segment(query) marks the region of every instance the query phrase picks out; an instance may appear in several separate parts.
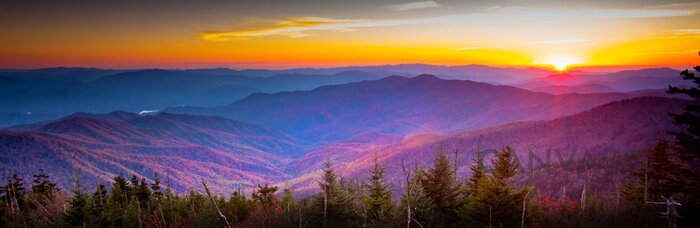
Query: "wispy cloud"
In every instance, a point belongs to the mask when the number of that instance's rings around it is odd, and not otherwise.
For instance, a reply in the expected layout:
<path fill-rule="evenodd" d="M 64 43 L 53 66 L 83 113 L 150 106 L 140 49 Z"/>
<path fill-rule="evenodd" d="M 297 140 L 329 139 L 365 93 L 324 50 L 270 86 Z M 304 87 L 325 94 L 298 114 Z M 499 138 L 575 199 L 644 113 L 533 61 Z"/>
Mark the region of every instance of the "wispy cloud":
<path fill-rule="evenodd" d="M 700 35 L 700 29 L 676 29 L 670 31 L 674 33 L 672 34 L 681 35 Z"/>
<path fill-rule="evenodd" d="M 422 1 L 418 2 L 414 2 L 410 3 L 393 5 L 389 6 L 390 9 L 396 11 L 407 11 L 420 9 L 431 8 L 436 8 L 441 7 L 441 5 L 434 1 Z"/>
<path fill-rule="evenodd" d="M 360 19 L 338 19 L 318 17 L 299 17 L 280 20 L 277 21 L 271 25 L 258 26 L 243 30 L 226 32 L 205 32 L 200 35 L 202 39 L 212 41 L 244 40 L 248 38 L 275 35 L 282 35 L 294 38 L 301 38 L 310 35 L 306 32 L 313 31 L 327 30 L 346 31 L 344 32 L 351 31 L 358 27 L 368 27 L 361 25 L 370 22 L 370 20 Z"/>
<path fill-rule="evenodd" d="M 381 20 L 371 19 L 339 19 L 319 17 L 303 17 L 278 20 L 270 24 L 250 27 L 234 31 L 212 32 L 204 32 L 200 34 L 202 39 L 212 41 L 243 40 L 258 37 L 277 35 L 286 36 L 292 38 L 299 38 L 309 36 L 312 31 L 353 31 L 360 28 L 379 27 L 387 27 L 409 25 L 438 24 L 455 24 L 480 22 L 494 20 L 519 21 L 531 20 L 550 21 L 612 19 L 651 18 L 687 16 L 696 13 L 692 10 L 658 9 L 563 9 L 516 7 L 502 7 L 493 11 L 481 13 L 474 13 L 450 15 L 422 18 L 396 19 L 385 19 Z M 577 42 L 581 40 L 567 40 L 562 42 Z"/>
<path fill-rule="evenodd" d="M 544 44 L 566 44 L 583 43 L 588 43 L 592 41 L 585 39 L 559 39 L 557 40 L 547 40 L 539 42 L 539 43 Z"/>
<path fill-rule="evenodd" d="M 140 115 L 145 115 L 152 114 L 158 112 L 158 110 L 142 110 L 144 111 L 140 111 L 139 114 Z"/>
<path fill-rule="evenodd" d="M 469 47 L 453 48 L 449 50 L 456 51 L 467 51 L 474 50 L 489 49 L 493 49 L 506 48 L 509 46 L 503 45 L 498 45 L 494 46 L 471 46 Z"/>

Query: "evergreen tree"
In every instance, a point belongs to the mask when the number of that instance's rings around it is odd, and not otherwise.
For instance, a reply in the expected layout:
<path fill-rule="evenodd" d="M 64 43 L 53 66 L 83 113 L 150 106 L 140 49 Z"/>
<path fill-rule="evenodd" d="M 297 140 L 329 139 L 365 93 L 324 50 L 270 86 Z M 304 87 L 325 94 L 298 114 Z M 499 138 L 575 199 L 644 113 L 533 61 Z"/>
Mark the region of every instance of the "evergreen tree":
<path fill-rule="evenodd" d="M 371 175 L 367 180 L 366 188 L 368 194 L 364 200 L 366 207 L 368 220 L 370 224 L 382 225 L 385 226 L 390 224 L 390 214 L 394 206 L 391 194 L 392 189 L 389 186 L 385 179 L 385 167 L 379 165 L 377 161 L 377 157 L 375 156 L 373 169 Z"/>
<path fill-rule="evenodd" d="M 72 196 L 69 202 L 69 206 L 68 210 L 66 214 L 66 221 L 70 226 L 77 227 L 86 227 L 86 215 L 90 212 L 88 204 L 89 199 L 88 196 L 84 190 L 79 177 L 76 175 L 73 179 L 74 185 L 71 190 Z"/>
<path fill-rule="evenodd" d="M 300 220 L 299 217 L 299 208 L 297 204 L 294 200 L 293 191 L 287 186 L 283 190 L 282 196 L 281 197 L 281 201 L 284 212 L 284 216 L 286 223 L 286 227 L 299 227 Z"/>
<path fill-rule="evenodd" d="M 339 189 L 337 182 L 337 178 L 334 171 L 332 167 L 332 163 L 329 158 L 325 160 L 322 172 L 323 172 L 321 181 L 318 184 L 321 191 L 322 196 L 316 198 L 314 206 L 317 208 L 316 214 L 318 214 L 319 207 L 321 209 L 322 223 L 321 223 L 324 228 L 328 227 L 329 213 L 329 208 L 330 202 L 335 194 Z M 319 202 L 322 200 L 323 202 Z M 320 204 L 322 203 L 322 207 Z"/>
<path fill-rule="evenodd" d="M 689 88 L 684 88 L 669 86 L 668 93 L 673 94 L 681 94 L 689 96 L 692 100 L 684 109 L 684 112 L 677 114 L 671 114 L 676 125 L 680 126 L 685 130 L 671 133 L 676 137 L 676 143 L 682 159 L 689 162 L 694 163 L 700 162 L 700 78 L 695 74 L 700 72 L 700 66 L 694 66 L 695 72 L 690 71 L 687 69 L 681 72 L 682 79 L 692 81 L 695 85 Z M 695 166 L 694 168 L 698 169 L 699 167 Z"/>
<path fill-rule="evenodd" d="M 352 180 L 345 183 L 348 194 L 352 197 L 351 201 L 355 204 L 353 206 L 355 210 L 354 213 L 357 215 L 358 219 L 357 225 L 362 227 L 366 227 L 372 223 L 369 221 L 367 201 L 367 194 L 365 190 L 366 186 L 367 186 L 365 182 L 356 180 Z"/>
<path fill-rule="evenodd" d="M 510 146 L 506 146 L 502 151 L 496 154 L 496 156 L 492 162 L 493 166 L 493 171 L 492 175 L 494 179 L 502 184 L 510 184 L 511 179 L 515 176 L 519 167 L 518 163 L 515 159 L 515 155 L 513 150 Z"/>
<path fill-rule="evenodd" d="M 274 204 L 276 200 L 275 195 L 275 193 L 279 188 L 275 186 L 270 186 L 266 184 L 262 186 L 258 184 L 257 189 L 257 191 L 253 192 L 252 195 L 252 199 L 256 202 L 263 205 L 270 205 Z"/>
<path fill-rule="evenodd" d="M 637 175 L 639 179 L 643 179 L 645 174 L 647 178 L 648 192 L 652 197 L 652 198 L 659 199 L 660 195 L 670 196 L 678 192 L 681 186 L 678 180 L 680 173 L 678 170 L 678 165 L 672 160 L 674 159 L 672 155 L 671 146 L 669 142 L 665 140 L 660 140 L 655 146 L 654 148 L 649 151 L 648 160 L 648 166 L 644 173 L 639 172 Z"/>
<path fill-rule="evenodd" d="M 106 221 L 105 212 L 107 206 L 108 206 L 107 202 L 108 198 L 106 187 L 101 183 L 100 183 L 95 191 L 92 196 L 91 207 L 90 205 L 91 210 L 91 214 L 92 218 L 89 220 L 97 221 L 97 225 L 102 227 L 107 225 Z"/>
<path fill-rule="evenodd" d="M 411 176 L 402 194 L 400 201 L 400 205 L 399 220 L 405 225 L 406 220 L 409 215 L 407 215 L 408 211 L 409 211 L 407 207 L 410 205 L 410 212 L 411 224 L 421 224 L 416 227 L 431 227 L 431 222 L 436 220 L 436 216 L 435 211 L 436 207 L 432 200 L 424 190 L 423 182 L 425 174 L 423 170 L 416 167 L 413 171 L 413 176 Z"/>
<path fill-rule="evenodd" d="M 682 192 L 679 200 L 683 205 L 679 211 L 684 218 L 680 220 L 681 226 L 691 226 L 700 224 L 700 77 L 695 74 L 700 73 L 700 66 L 694 66 L 695 73 L 687 69 L 681 72 L 682 79 L 691 81 L 694 85 L 689 88 L 682 88 L 669 86 L 668 94 L 681 94 L 689 96 L 692 100 L 684 107 L 684 111 L 679 114 L 671 114 L 675 124 L 681 127 L 682 131 L 671 132 L 675 137 L 676 150 L 679 158 L 684 162 L 677 169 L 681 169 L 684 184 L 679 187 L 678 191 Z"/>
<path fill-rule="evenodd" d="M 661 219 L 659 217 L 660 208 L 656 205 L 647 203 L 644 198 L 645 190 L 644 182 L 635 181 L 626 183 L 621 189 L 620 192 L 622 204 L 620 209 L 622 216 L 621 216 L 623 224 L 645 224 L 649 227 L 661 227 L 665 225 L 665 222 Z"/>
<path fill-rule="evenodd" d="M 455 178 L 456 172 L 446 155 L 441 151 L 437 152 L 433 167 L 428 170 L 425 175 L 422 183 L 425 192 L 435 205 L 436 220 L 434 221 L 437 225 L 454 223 L 457 220 L 456 211 L 459 205 L 458 204 L 459 189 L 460 187 Z"/>
<path fill-rule="evenodd" d="M 477 186 L 479 186 L 479 182 L 486 176 L 486 167 L 484 164 L 484 157 L 481 152 L 482 151 L 477 150 L 475 159 L 473 163 L 469 167 L 471 174 L 469 178 L 468 177 L 464 186 L 464 197 L 466 198 L 476 193 Z"/>
<path fill-rule="evenodd" d="M 110 225 L 116 227 L 122 227 L 127 225 L 128 218 L 127 217 L 130 211 L 128 208 L 131 201 L 132 187 L 129 181 L 125 178 L 120 175 L 115 177 L 114 177 L 112 185 L 109 196 L 109 207 L 106 212 L 109 219 L 110 217 Z"/>
<path fill-rule="evenodd" d="M 322 192 L 312 197 L 311 213 L 314 218 L 314 222 L 316 226 L 329 227 L 346 227 L 356 225 L 358 220 L 355 206 L 352 195 L 347 192 L 345 181 L 338 181 L 330 160 L 325 160 L 321 181 L 318 182 L 320 188 Z"/>
<path fill-rule="evenodd" d="M 158 175 L 157 172 L 154 176 L 153 182 L 151 185 L 151 191 L 153 195 L 154 200 L 158 203 L 163 199 L 163 196 L 164 194 L 160 185 L 160 178 L 159 180 Z"/>
<path fill-rule="evenodd" d="M 7 184 L 1 187 L 0 188 L 0 194 L 2 197 L 10 214 L 15 214 L 20 213 L 23 208 L 25 207 L 24 202 L 24 198 L 26 191 L 24 184 L 24 180 L 17 175 L 18 174 L 14 174 L 7 180 Z"/>
<path fill-rule="evenodd" d="M 294 210 L 292 209 L 295 208 L 295 203 L 292 191 L 289 187 L 285 187 L 283 190 L 283 193 L 281 197 L 282 204 L 284 205 L 285 211 L 287 211 L 287 213 L 291 213 L 289 212 Z"/>
<path fill-rule="evenodd" d="M 280 226 L 282 221 L 284 218 L 281 210 L 282 206 L 275 196 L 275 192 L 279 189 L 275 186 L 269 186 L 268 184 L 262 185 L 258 184 L 256 191 L 251 194 L 253 201 L 254 208 L 248 219 L 254 223 L 248 223 L 254 226 L 258 227 L 275 226 Z"/>
<path fill-rule="evenodd" d="M 650 224 L 663 225 L 663 220 L 657 218 L 659 213 L 663 208 L 648 202 L 653 202 L 664 201 L 662 197 L 679 196 L 680 184 L 678 168 L 671 150 L 671 146 L 669 142 L 665 140 L 660 140 L 653 148 L 647 151 L 646 158 L 642 167 L 633 172 L 637 180 L 625 184 L 621 190 L 621 195 L 623 203 L 623 209 L 630 221 L 644 221 L 645 224 Z"/>
<path fill-rule="evenodd" d="M 49 176 L 44 173 L 43 169 L 40 169 L 40 173 L 38 175 L 34 175 L 34 178 L 32 186 L 32 193 L 37 196 L 41 196 L 43 198 L 48 199 L 52 199 L 54 193 L 58 192 L 59 188 L 56 188 L 56 184 L 51 182 L 49 179 Z"/>
<path fill-rule="evenodd" d="M 111 190 L 111 194 L 110 195 L 112 204 L 113 203 L 121 203 L 125 204 L 129 201 L 130 197 L 131 187 L 129 183 L 125 178 L 120 175 L 114 178 Z"/>
<path fill-rule="evenodd" d="M 135 197 L 136 193 L 138 190 L 140 183 L 138 178 L 136 175 L 132 175 L 130 182 L 131 187 L 129 193 L 128 191 L 128 195 L 130 199 Z"/>
<path fill-rule="evenodd" d="M 514 153 L 511 147 L 507 147 L 497 153 L 492 162 L 493 170 L 491 175 L 480 179 L 475 189 L 475 193 L 469 196 L 467 203 L 459 209 L 459 214 L 461 218 L 469 224 L 478 226 L 513 227 L 520 224 L 521 207 L 526 193 L 528 189 L 515 189 L 510 184 L 518 169 L 518 164 L 515 160 Z"/>
<path fill-rule="evenodd" d="M 339 185 L 333 196 L 329 202 L 329 213 L 333 218 L 329 224 L 335 225 L 332 227 L 357 227 L 362 225 L 361 215 L 359 213 L 358 203 L 363 202 L 356 197 L 356 191 L 363 189 L 358 185 L 353 183 L 342 178 L 338 182 Z"/>
<path fill-rule="evenodd" d="M 147 205 L 151 196 L 151 192 L 149 188 L 145 178 L 142 178 L 142 179 L 136 187 L 134 191 L 135 191 L 135 195 L 134 195 L 143 208 L 149 206 Z"/>
<path fill-rule="evenodd" d="M 233 192 L 227 203 L 222 206 L 222 210 L 225 211 L 233 224 L 241 224 L 245 221 L 252 210 L 251 202 L 247 199 L 240 189 Z"/>

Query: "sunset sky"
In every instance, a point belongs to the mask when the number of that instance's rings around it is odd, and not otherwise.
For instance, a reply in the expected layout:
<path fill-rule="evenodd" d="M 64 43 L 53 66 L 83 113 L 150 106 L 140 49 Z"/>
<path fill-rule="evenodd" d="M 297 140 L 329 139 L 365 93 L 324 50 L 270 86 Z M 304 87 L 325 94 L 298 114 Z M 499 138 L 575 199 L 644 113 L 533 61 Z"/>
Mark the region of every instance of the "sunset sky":
<path fill-rule="evenodd" d="M 265 68 L 315 67 L 417 63 L 452 65 L 477 64 L 516 66 L 689 66 L 700 62 L 700 1 L 608 0 L 577 1 L 573 0 L 515 0 L 509 1 L 487 0 L 468 1 L 460 0 L 410 1 L 381 0 L 325 1 L 318 0 L 290 1 L 257 0 L 253 1 L 122 1 L 27 1 L 2 2 L 0 17 L 0 68 L 31 68 L 65 66 L 116 68 L 183 68 L 206 67 Z"/>

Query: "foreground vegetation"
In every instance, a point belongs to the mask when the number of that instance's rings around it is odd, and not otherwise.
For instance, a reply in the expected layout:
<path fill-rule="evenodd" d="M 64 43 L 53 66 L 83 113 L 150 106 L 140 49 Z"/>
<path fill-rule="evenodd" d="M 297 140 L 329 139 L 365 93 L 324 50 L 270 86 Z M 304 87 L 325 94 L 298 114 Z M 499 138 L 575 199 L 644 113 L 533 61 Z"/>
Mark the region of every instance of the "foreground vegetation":
<path fill-rule="evenodd" d="M 359 180 L 344 179 L 336 173 L 331 161 L 326 161 L 318 182 L 319 192 L 309 197 L 294 197 L 292 189 L 266 185 L 260 186 L 249 194 L 239 190 L 227 197 L 211 195 L 206 183 L 202 182 L 201 191 L 191 191 L 187 194 L 174 194 L 167 183 L 163 184 L 157 175 L 150 184 L 145 178 L 116 176 L 108 186 L 101 184 L 94 190 L 86 190 L 76 177 L 70 193 L 59 190 L 46 173 L 36 174 L 30 184 L 17 176 L 10 177 L 0 189 L 0 227 L 44 227 L 48 226 L 93 227 L 371 227 L 607 227 L 651 227 L 668 226 L 690 227 L 700 224 L 700 91 L 697 86 L 692 88 L 670 88 L 668 92 L 688 95 L 694 99 L 683 114 L 673 115 L 674 121 L 685 130 L 673 133 L 675 141 L 661 141 L 646 152 L 645 163 L 631 171 L 631 179 L 612 194 L 605 195 L 593 194 L 585 183 L 579 197 L 540 195 L 533 186 L 519 186 L 514 183 L 519 168 L 512 148 L 504 147 L 487 164 L 483 156 L 478 156 L 470 167 L 471 175 L 463 179 L 456 177 L 455 165 L 439 150 L 431 167 L 403 167 L 403 184 L 400 196 L 392 197 L 393 190 L 386 180 L 384 167 L 376 163 L 369 176 Z M 684 78 L 700 86 L 700 79 L 688 71 L 683 71 Z"/>

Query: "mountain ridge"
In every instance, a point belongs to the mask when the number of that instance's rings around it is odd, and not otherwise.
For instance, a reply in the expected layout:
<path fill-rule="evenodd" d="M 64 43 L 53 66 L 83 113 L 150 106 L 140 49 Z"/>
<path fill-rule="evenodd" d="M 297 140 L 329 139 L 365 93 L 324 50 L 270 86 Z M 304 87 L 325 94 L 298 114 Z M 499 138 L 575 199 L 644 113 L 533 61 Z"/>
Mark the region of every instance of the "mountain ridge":
<path fill-rule="evenodd" d="M 617 93 L 593 94 L 568 94 L 556 95 L 534 92 L 510 86 L 489 84 L 465 80 L 446 80 L 430 75 L 423 74 L 416 77 L 391 76 L 376 80 L 368 80 L 338 85 L 322 86 L 310 91 L 302 91 L 270 93 L 256 93 L 228 105 L 211 108 L 181 107 L 170 107 L 165 112 L 186 113 L 201 115 L 217 115 L 272 127 L 300 138 L 307 138 L 311 141 L 323 141 L 344 140 L 355 134 L 372 131 L 387 134 L 396 134 L 403 135 L 420 132 L 456 132 L 519 120 L 546 119 L 582 111 L 607 102 L 637 96 L 633 94 Z M 320 135 L 321 128 L 334 130 L 326 135 Z"/>

